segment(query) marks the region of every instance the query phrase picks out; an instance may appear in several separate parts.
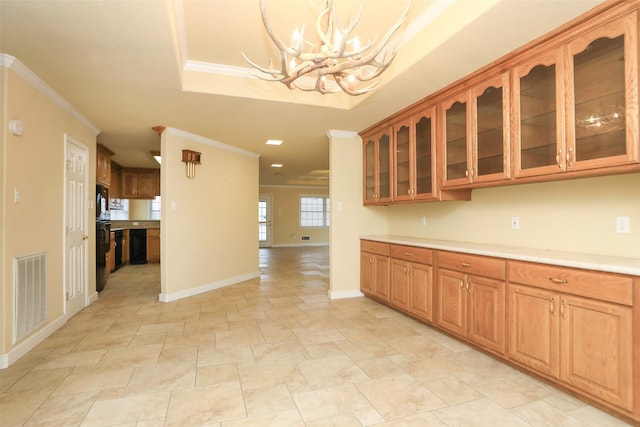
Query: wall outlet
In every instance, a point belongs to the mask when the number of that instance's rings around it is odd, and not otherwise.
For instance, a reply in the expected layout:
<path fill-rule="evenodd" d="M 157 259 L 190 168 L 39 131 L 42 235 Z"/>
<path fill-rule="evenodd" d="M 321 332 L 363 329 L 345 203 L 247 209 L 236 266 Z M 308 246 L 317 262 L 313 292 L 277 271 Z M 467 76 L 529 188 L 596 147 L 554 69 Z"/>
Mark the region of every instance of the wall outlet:
<path fill-rule="evenodd" d="M 622 233 L 626 234 L 630 233 L 630 218 L 625 216 L 619 216 L 621 217 L 616 217 L 616 232 L 618 233 Z"/>
<path fill-rule="evenodd" d="M 426 226 L 427 222 L 427 220 L 426 216 L 422 216 L 420 222 L 420 223 L 422 226 Z"/>
<path fill-rule="evenodd" d="M 512 217 L 511 220 L 511 228 L 515 230 L 521 229 L 520 228 L 520 221 L 519 217 Z"/>

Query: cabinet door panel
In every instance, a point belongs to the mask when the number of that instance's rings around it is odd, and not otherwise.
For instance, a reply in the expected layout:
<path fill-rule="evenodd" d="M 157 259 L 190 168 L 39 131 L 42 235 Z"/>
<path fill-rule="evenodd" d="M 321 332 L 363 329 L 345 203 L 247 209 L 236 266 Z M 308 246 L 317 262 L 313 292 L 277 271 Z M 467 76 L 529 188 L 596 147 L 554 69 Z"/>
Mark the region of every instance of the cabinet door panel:
<path fill-rule="evenodd" d="M 392 180 L 391 169 L 391 147 L 392 147 L 389 133 L 384 133 L 379 137 L 378 142 L 379 145 L 378 160 L 379 190 L 378 189 L 379 198 L 378 196 L 379 201 L 391 200 L 391 184 Z"/>
<path fill-rule="evenodd" d="M 438 275 L 438 311 L 437 324 L 441 327 L 457 334 L 464 336 L 466 335 L 466 295 L 465 284 L 466 275 L 462 273 L 454 271 L 440 269 Z"/>
<path fill-rule="evenodd" d="M 395 176 L 394 183 L 394 200 L 411 199 L 411 194 L 410 189 L 412 189 L 412 171 L 413 167 L 412 160 L 412 144 L 410 144 L 410 125 L 407 121 L 395 126 L 395 148 L 394 152 L 395 164 L 394 172 Z"/>
<path fill-rule="evenodd" d="M 468 311 L 468 316 L 467 335 L 469 339 L 486 348 L 497 352 L 501 354 L 505 354 L 505 306 L 504 302 L 505 296 L 504 282 L 486 278 L 471 276 L 469 286 L 467 299 Z"/>
<path fill-rule="evenodd" d="M 512 359 L 544 374 L 555 378 L 559 377 L 559 296 L 552 292 L 525 286 L 513 285 L 509 284 L 509 310 L 508 319 L 509 337 L 508 356 Z"/>
<path fill-rule="evenodd" d="M 444 159 L 444 180 L 443 185 L 452 184 L 464 184 L 470 182 L 469 169 L 470 157 L 470 147 L 468 111 L 469 106 L 468 97 L 468 92 L 465 93 L 447 103 L 443 104 L 442 125 L 443 134 L 442 138 Z"/>
<path fill-rule="evenodd" d="M 409 289 L 410 271 L 411 267 L 408 263 L 395 259 L 391 259 L 391 271 L 390 294 L 390 303 L 397 308 L 405 310 L 408 309 Z"/>
<path fill-rule="evenodd" d="M 435 108 L 431 107 L 420 114 L 414 117 L 415 145 L 415 199 L 425 199 L 433 196 L 436 191 L 436 143 Z"/>
<path fill-rule="evenodd" d="M 367 138 L 364 147 L 364 201 L 374 201 L 376 192 L 376 159 L 375 161 L 376 154 L 375 149 L 376 144 L 374 138 Z"/>
<path fill-rule="evenodd" d="M 361 252 L 361 257 L 360 266 L 361 272 L 360 276 L 361 276 L 360 288 L 363 293 L 371 295 L 375 295 L 375 269 L 373 263 L 374 258 L 372 254 L 364 252 Z"/>
<path fill-rule="evenodd" d="M 568 121 L 567 138 L 568 151 L 566 157 L 569 170 L 600 167 L 638 161 L 638 116 L 637 112 L 638 82 L 638 47 L 637 35 L 638 27 L 636 14 L 630 14 L 626 17 L 619 19 L 579 37 L 568 46 L 569 58 L 567 95 L 567 117 Z"/>
<path fill-rule="evenodd" d="M 632 347 L 633 340 L 632 329 L 632 308 L 582 298 L 562 295 L 561 348 L 561 379 L 599 398 L 628 410 L 632 409 L 633 384 Z"/>
<path fill-rule="evenodd" d="M 375 295 L 384 301 L 388 302 L 390 295 L 390 259 L 386 257 L 374 255 L 375 282 Z"/>
<path fill-rule="evenodd" d="M 410 285 L 410 290 L 409 311 L 413 314 L 421 319 L 429 322 L 433 322 L 432 296 L 433 290 L 432 284 L 433 270 L 431 266 L 413 263 L 412 266 Z"/>

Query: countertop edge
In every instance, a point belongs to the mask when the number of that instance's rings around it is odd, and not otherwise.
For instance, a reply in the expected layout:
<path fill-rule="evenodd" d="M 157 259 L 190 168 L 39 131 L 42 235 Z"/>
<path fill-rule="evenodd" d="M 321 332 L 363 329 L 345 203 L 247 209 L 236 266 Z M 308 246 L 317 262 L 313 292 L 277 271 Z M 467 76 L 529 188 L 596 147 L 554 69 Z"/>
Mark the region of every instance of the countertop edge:
<path fill-rule="evenodd" d="M 640 276 L 640 259 L 568 252 L 549 250 L 496 245 L 441 240 L 394 235 L 361 235 L 359 239 L 413 246 L 478 255 L 502 258 L 512 260 L 532 262 L 569 267 L 636 276 Z"/>

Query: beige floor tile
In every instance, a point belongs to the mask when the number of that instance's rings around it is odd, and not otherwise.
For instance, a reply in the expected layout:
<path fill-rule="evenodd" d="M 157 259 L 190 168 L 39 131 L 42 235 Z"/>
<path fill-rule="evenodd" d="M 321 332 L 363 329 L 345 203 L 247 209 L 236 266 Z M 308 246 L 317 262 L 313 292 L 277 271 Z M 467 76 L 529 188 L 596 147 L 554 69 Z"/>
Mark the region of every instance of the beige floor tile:
<path fill-rule="evenodd" d="M 140 366 L 149 365 L 157 363 L 160 353 L 162 349 L 162 345 L 158 344 L 153 345 L 120 347 L 109 349 L 101 359 L 97 366 L 101 368 L 131 366 Z"/>
<path fill-rule="evenodd" d="M 217 349 L 226 349 L 234 347 L 240 347 L 256 345 L 265 343 L 264 339 L 260 331 L 257 327 L 253 328 L 243 328 L 226 331 L 219 331 L 215 332 L 215 345 Z"/>
<path fill-rule="evenodd" d="M 307 352 L 312 359 L 317 359 L 333 357 L 342 356 L 347 354 L 334 342 L 323 342 L 325 343 L 313 344 L 304 346 Z"/>
<path fill-rule="evenodd" d="M 239 381 L 239 377 L 236 364 L 220 364 L 218 365 L 211 365 L 198 367 L 196 374 L 196 386 L 204 386 L 235 381 Z"/>
<path fill-rule="evenodd" d="M 265 366 L 279 364 L 287 364 L 293 362 L 301 361 L 309 359 L 310 357 L 303 345 L 297 342 L 279 342 L 281 343 L 257 345 L 252 346 L 253 355 L 258 366 Z"/>
<path fill-rule="evenodd" d="M 78 351 L 62 355 L 58 354 L 52 354 L 46 358 L 33 369 L 37 370 L 84 366 L 95 366 L 102 358 L 106 354 L 106 350 L 102 349 L 103 350 L 83 351 Z"/>
<path fill-rule="evenodd" d="M 194 426 L 243 418 L 247 416 L 241 389 L 238 381 L 214 385 L 172 391 L 166 418 L 166 426 Z"/>
<path fill-rule="evenodd" d="M 345 356 L 332 357 L 334 358 L 316 359 L 298 362 L 301 371 L 312 389 L 321 389 L 348 383 L 354 383 L 369 380 L 369 377 L 349 358 Z"/>
<path fill-rule="evenodd" d="M 584 406 L 584 407 L 574 410 L 568 412 L 568 414 L 584 423 L 590 427 L 620 427 L 630 425 L 625 422 L 591 406 Z"/>
<path fill-rule="evenodd" d="M 407 374 L 400 366 L 387 357 L 362 360 L 355 362 L 370 379 L 375 379 L 389 377 L 399 376 Z"/>
<path fill-rule="evenodd" d="M 167 390 L 162 392 L 142 394 L 110 400 L 104 400 L 96 402 L 91 408 L 82 424 L 83 427 L 95 427 L 110 426 L 147 420 L 153 420 L 163 416 L 166 413 L 169 402 L 170 393 Z"/>
<path fill-rule="evenodd" d="M 251 348 L 247 346 L 236 347 L 219 350 L 212 346 L 198 346 L 198 356 L 197 367 L 212 365 L 235 363 L 239 366 L 255 366 L 255 360 Z"/>
<path fill-rule="evenodd" d="M 256 416 L 252 416 L 242 419 L 230 421 L 225 421 L 221 423 L 221 427 L 300 427 L 306 426 L 297 410 L 288 410 L 275 413 Z"/>
<path fill-rule="evenodd" d="M 536 401 L 517 407 L 513 408 L 513 413 L 519 416 L 534 426 L 547 426 L 551 427 L 555 426 L 560 427 L 588 427 L 588 425 L 568 414 L 555 408 L 549 404 L 543 401 Z"/>
<path fill-rule="evenodd" d="M 25 390 L 13 393 L 6 393 L 0 394 L 0 425 L 5 426 L 19 426 L 26 422 L 47 398 L 50 394 L 50 390 L 41 390 L 35 389 L 33 390 Z"/>
<path fill-rule="evenodd" d="M 499 405 L 489 399 L 484 398 L 432 411 L 436 416 L 449 427 L 477 427 L 498 426 L 521 427 L 531 427 L 531 425 L 512 412 L 503 408 Z"/>
<path fill-rule="evenodd" d="M 61 422 L 66 419 L 75 420 L 79 418 L 84 418 L 96 399 L 98 392 L 94 391 L 82 393 L 56 396 L 54 396 L 48 399 L 43 403 L 29 420 L 29 423 L 38 424 Z"/>
<path fill-rule="evenodd" d="M 513 375 L 506 376 L 502 376 L 497 379 L 489 379 L 473 384 L 474 388 L 490 398 L 504 408 L 511 408 L 547 398 L 552 394 L 548 389 L 541 387 L 534 383 L 523 374 L 518 373 Z"/>
<path fill-rule="evenodd" d="M 397 419 L 392 421 L 376 424 L 376 427 L 423 427 L 427 426 L 430 427 L 447 427 L 447 425 L 445 424 L 432 413 L 430 412 L 427 412 Z"/>
<path fill-rule="evenodd" d="M 296 409 L 295 404 L 288 389 L 285 384 L 281 384 L 268 387 L 245 390 L 243 394 L 248 415 L 253 416 L 278 412 L 287 410 Z"/>
<path fill-rule="evenodd" d="M 74 371 L 66 377 L 53 393 L 55 395 L 72 394 L 91 391 L 96 391 L 104 389 L 121 387 L 126 386 L 132 376 L 134 371 L 133 367 L 110 368 L 83 370 L 78 372 Z"/>
<path fill-rule="evenodd" d="M 125 395 L 132 395 L 194 387 L 196 378 L 196 367 L 195 363 L 164 363 L 150 366 L 137 367 L 126 387 Z"/>
<path fill-rule="evenodd" d="M 326 418 L 314 421 L 307 422 L 305 427 L 359 427 L 363 425 L 371 425 L 369 424 L 362 424 L 359 420 L 355 415 L 351 413 L 341 414 Z"/>
<path fill-rule="evenodd" d="M 434 380 L 427 381 L 423 384 L 436 394 L 441 399 L 449 405 L 453 405 L 485 397 L 482 393 L 479 392 L 471 386 L 462 381 L 455 376 L 448 376 L 443 378 L 439 378 Z"/>
<path fill-rule="evenodd" d="M 371 409 L 372 406 L 354 384 L 348 384 L 319 390 L 301 393 L 294 393 L 293 397 L 300 412 L 305 422 L 329 418 L 343 414 L 348 414 L 353 412 Z"/>
<path fill-rule="evenodd" d="M 253 366 L 238 366 L 238 369 L 243 390 L 248 390 L 258 388 L 263 388 L 275 385 L 284 384 L 306 384 L 306 379 L 298 367 L 295 363 L 290 363 L 286 364 L 272 365 L 261 367 Z"/>
<path fill-rule="evenodd" d="M 359 383 L 357 385 L 362 394 L 369 400 L 378 412 L 388 421 L 447 406 L 445 403 L 419 381 L 409 376 L 404 376 L 380 379 Z"/>
<path fill-rule="evenodd" d="M 28 390 L 47 390 L 51 391 L 57 387 L 71 372 L 72 368 L 67 367 L 62 368 L 39 370 L 33 370 L 25 374 L 10 387 L 7 392 L 11 393 Z"/>

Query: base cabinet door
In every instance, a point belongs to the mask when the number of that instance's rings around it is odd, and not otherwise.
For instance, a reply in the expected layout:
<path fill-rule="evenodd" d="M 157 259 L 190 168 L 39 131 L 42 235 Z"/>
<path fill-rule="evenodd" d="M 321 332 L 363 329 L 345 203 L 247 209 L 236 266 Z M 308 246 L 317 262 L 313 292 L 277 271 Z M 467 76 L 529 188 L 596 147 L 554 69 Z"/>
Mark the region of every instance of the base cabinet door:
<path fill-rule="evenodd" d="M 509 307 L 508 322 L 510 333 L 509 337 L 508 356 L 512 359 L 537 371 L 554 378 L 559 378 L 559 298 L 556 293 L 549 291 L 526 286 L 514 285 L 509 285 L 508 294 Z"/>
<path fill-rule="evenodd" d="M 362 252 L 361 255 L 361 291 L 366 294 L 373 296 L 384 301 L 389 302 L 390 296 L 390 261 L 388 257 L 370 253 Z"/>
<path fill-rule="evenodd" d="M 560 331 L 561 341 L 561 363 L 560 376 L 561 380 L 604 400 L 628 410 L 633 410 L 633 384 L 632 345 L 633 341 L 632 322 L 632 309 L 624 306 L 572 296 L 562 296 L 561 305 L 562 318 Z"/>
<path fill-rule="evenodd" d="M 432 297 L 433 291 L 433 270 L 432 266 L 420 264 L 412 264 L 410 287 L 409 312 L 419 318 L 428 322 L 433 322 L 433 301 Z"/>
<path fill-rule="evenodd" d="M 467 299 L 468 313 L 467 336 L 470 340 L 485 348 L 504 354 L 505 350 L 505 285 L 503 281 L 481 277 L 469 276 L 469 286 L 467 289 Z"/>
<path fill-rule="evenodd" d="M 409 290 L 410 292 L 409 284 L 411 280 L 411 264 L 397 259 L 391 259 L 390 263 L 391 269 L 390 296 L 390 304 L 402 310 L 407 310 L 409 303 Z"/>
<path fill-rule="evenodd" d="M 437 325 L 449 331 L 462 336 L 466 336 L 466 274 L 455 271 L 445 270 L 440 269 L 438 273 L 438 282 L 437 286 L 438 302 L 438 310 Z"/>

